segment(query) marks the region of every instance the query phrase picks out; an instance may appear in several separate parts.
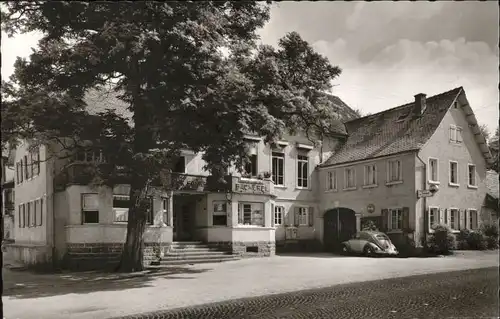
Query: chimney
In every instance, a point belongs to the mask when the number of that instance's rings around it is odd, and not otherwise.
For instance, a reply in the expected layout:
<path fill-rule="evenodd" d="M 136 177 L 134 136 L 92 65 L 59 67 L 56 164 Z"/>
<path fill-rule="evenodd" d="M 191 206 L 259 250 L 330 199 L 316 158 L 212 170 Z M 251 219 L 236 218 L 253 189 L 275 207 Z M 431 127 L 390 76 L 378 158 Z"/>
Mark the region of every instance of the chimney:
<path fill-rule="evenodd" d="M 416 116 L 420 116 L 425 112 L 426 108 L 426 94 L 422 93 L 418 93 L 420 94 L 415 95 L 415 99 L 414 114 Z"/>

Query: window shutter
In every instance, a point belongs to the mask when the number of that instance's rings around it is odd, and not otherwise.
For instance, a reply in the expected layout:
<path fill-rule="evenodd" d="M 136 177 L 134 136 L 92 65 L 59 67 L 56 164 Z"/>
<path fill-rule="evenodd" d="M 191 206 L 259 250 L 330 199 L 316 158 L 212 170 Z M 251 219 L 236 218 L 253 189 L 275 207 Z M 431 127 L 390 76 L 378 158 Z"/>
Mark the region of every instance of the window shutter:
<path fill-rule="evenodd" d="M 309 207 L 309 226 L 314 226 L 314 207 Z"/>
<path fill-rule="evenodd" d="M 243 220 L 243 209 L 242 204 L 238 204 L 238 224 L 242 225 L 244 221 Z"/>
<path fill-rule="evenodd" d="M 472 229 L 472 225 L 470 223 L 470 211 L 467 209 L 465 209 L 464 212 L 465 217 L 464 228 L 467 229 Z"/>
<path fill-rule="evenodd" d="M 388 209 L 383 209 L 381 210 L 382 220 L 382 227 L 383 231 L 387 231 L 388 229 L 388 223 L 389 213 Z"/>
<path fill-rule="evenodd" d="M 453 135 L 454 131 L 454 127 L 452 126 L 450 126 L 449 131 L 449 140 L 452 141 L 454 140 L 454 135 L 453 137 L 454 133 Z"/>
<path fill-rule="evenodd" d="M 403 207 L 402 214 L 402 225 L 403 229 L 408 229 L 410 225 L 409 222 L 410 222 L 409 211 L 409 207 Z"/>
<path fill-rule="evenodd" d="M 295 210 L 294 223 L 295 225 L 299 225 L 300 221 L 300 208 L 298 207 L 296 207 Z"/>
<path fill-rule="evenodd" d="M 451 211 L 448 209 L 444 209 L 446 219 L 445 217 L 445 223 L 446 225 L 450 225 L 451 220 L 451 216 L 450 215 Z"/>
<path fill-rule="evenodd" d="M 424 219 L 424 228 L 426 233 L 428 233 L 430 230 L 432 226 L 432 225 L 428 224 L 430 223 L 430 217 L 429 219 L 430 212 L 430 208 L 426 208 L 425 210 Z"/>
<path fill-rule="evenodd" d="M 445 209 L 440 208 L 439 211 L 439 216 L 438 223 L 443 224 L 447 221 L 444 220 L 445 217 L 445 214 L 444 213 Z"/>
<path fill-rule="evenodd" d="M 275 205 L 273 204 L 271 204 L 271 227 L 274 227 L 275 225 L 275 215 L 276 217 L 275 209 Z"/>
<path fill-rule="evenodd" d="M 288 226 L 293 226 L 294 224 L 294 212 L 291 210 L 289 210 L 287 214 L 287 222 Z"/>
<path fill-rule="evenodd" d="M 459 230 L 467 228 L 465 227 L 465 221 L 466 223 L 465 217 L 465 213 L 464 209 L 460 209 L 458 210 L 459 214 Z"/>

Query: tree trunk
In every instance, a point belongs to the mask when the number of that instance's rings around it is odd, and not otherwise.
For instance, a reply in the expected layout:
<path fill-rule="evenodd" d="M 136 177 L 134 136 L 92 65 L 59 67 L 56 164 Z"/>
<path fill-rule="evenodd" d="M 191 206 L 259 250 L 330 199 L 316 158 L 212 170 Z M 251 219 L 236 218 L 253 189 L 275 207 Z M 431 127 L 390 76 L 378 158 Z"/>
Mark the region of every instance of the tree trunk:
<path fill-rule="evenodd" d="M 146 221 L 146 210 L 143 205 L 139 205 L 146 197 L 147 186 L 145 182 L 141 183 L 141 179 L 137 178 L 131 184 L 130 194 L 131 206 L 128 213 L 128 217 L 126 241 L 124 245 L 118 272 L 129 272 L 142 271 L 144 267 L 143 262 L 144 240 L 143 236 L 145 231 Z"/>
<path fill-rule="evenodd" d="M 128 213 L 127 234 L 118 270 L 122 272 L 129 272 L 142 271 L 144 267 L 143 265 L 144 235 L 146 223 L 146 208 L 143 204 L 146 198 L 149 187 L 149 182 L 148 173 L 142 163 L 133 161 L 132 172 L 131 176 L 130 201 L 131 205 Z M 149 153 L 153 140 L 153 136 L 150 130 L 148 120 L 148 108 L 141 95 L 140 73 L 138 59 L 134 58 L 130 65 L 130 81 L 127 88 L 132 96 L 132 106 L 134 126 L 133 154 L 145 154 Z"/>

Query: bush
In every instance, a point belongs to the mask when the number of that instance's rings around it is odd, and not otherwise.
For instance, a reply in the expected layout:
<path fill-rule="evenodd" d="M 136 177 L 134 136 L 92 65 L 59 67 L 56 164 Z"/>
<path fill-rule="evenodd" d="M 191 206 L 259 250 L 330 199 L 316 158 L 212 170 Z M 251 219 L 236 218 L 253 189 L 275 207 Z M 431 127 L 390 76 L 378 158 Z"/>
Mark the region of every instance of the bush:
<path fill-rule="evenodd" d="M 486 238 L 487 246 L 488 249 L 498 249 L 499 245 L 499 228 L 497 224 L 491 223 L 486 223 L 481 225 L 480 229 Z"/>
<path fill-rule="evenodd" d="M 488 247 L 487 239 L 485 235 L 484 235 L 482 231 L 470 231 L 468 235 L 467 240 L 467 244 L 470 250 L 486 250 Z"/>
<path fill-rule="evenodd" d="M 378 231 L 378 228 L 376 224 L 373 220 L 366 220 L 365 222 L 364 220 L 361 227 L 363 231 L 367 231 L 371 230 L 374 231 Z"/>
<path fill-rule="evenodd" d="M 430 251 L 434 253 L 446 255 L 451 254 L 453 249 L 455 246 L 455 238 L 453 235 L 449 226 L 442 224 L 437 225 L 433 226 L 434 233 L 430 236 L 429 241 L 429 246 Z"/>
<path fill-rule="evenodd" d="M 470 230 L 466 229 L 460 230 L 460 233 L 456 236 L 457 248 L 457 249 L 462 250 L 468 250 L 469 248 L 468 239 L 470 234 Z"/>

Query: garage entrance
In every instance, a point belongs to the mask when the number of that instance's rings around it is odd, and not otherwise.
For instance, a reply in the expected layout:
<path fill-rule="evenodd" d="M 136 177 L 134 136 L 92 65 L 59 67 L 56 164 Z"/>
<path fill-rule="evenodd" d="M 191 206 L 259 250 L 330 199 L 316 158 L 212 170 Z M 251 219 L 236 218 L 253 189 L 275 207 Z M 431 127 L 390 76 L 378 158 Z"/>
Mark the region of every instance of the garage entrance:
<path fill-rule="evenodd" d="M 356 218 L 355 211 L 348 208 L 337 208 L 326 211 L 324 215 L 324 223 L 323 242 L 326 251 L 333 252 L 340 251 L 340 243 L 351 238 L 351 237 L 356 231 Z"/>

